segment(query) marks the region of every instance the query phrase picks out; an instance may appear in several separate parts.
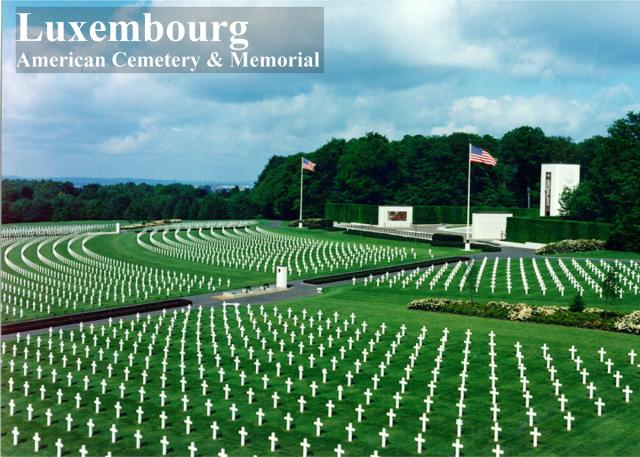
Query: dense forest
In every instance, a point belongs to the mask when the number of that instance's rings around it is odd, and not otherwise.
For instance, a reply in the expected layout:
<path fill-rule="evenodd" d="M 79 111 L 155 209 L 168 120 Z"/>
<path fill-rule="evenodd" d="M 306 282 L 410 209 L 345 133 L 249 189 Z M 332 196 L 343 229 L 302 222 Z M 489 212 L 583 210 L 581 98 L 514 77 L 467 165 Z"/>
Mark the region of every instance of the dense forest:
<path fill-rule="evenodd" d="M 208 219 L 251 218 L 256 216 L 257 208 L 252 204 L 250 191 L 236 188 L 224 191 L 214 191 L 183 184 L 158 185 L 136 184 L 130 183 L 126 184 L 106 185 L 91 184 L 79 188 L 68 182 L 20 180 L 4 180 L 2 188 L 2 223 L 22 222 L 80 220 L 131 220 L 136 221 L 177 218 L 182 219 Z"/>
<path fill-rule="evenodd" d="M 562 137 L 548 136 L 539 128 L 524 126 L 508 132 L 501 138 L 462 133 L 440 136 L 408 135 L 397 141 L 390 141 L 380 134 L 372 133 L 351 140 L 333 139 L 316 150 L 285 156 L 272 156 L 251 190 L 212 191 L 187 185 L 166 185 L 124 184 L 108 186 L 92 185 L 76 188 L 72 184 L 44 181 L 4 180 L 2 191 L 2 222 L 86 219 L 118 219 L 141 220 L 168 218 L 194 219 L 263 217 L 289 219 L 297 218 L 299 191 L 300 156 L 304 155 L 317 164 L 315 173 L 305 172 L 305 217 L 322 217 L 326 201 L 379 204 L 442 205 L 464 205 L 466 200 L 468 142 L 484 148 L 499 159 L 496 167 L 472 166 L 472 205 L 511 207 L 538 206 L 541 163 L 578 163 L 582 166 L 580 186 L 564 198 L 565 217 L 580 220 L 614 222 L 629 236 L 640 231 L 640 113 L 631 113 L 610 125 L 607 136 L 597 136 L 578 142 Z"/>

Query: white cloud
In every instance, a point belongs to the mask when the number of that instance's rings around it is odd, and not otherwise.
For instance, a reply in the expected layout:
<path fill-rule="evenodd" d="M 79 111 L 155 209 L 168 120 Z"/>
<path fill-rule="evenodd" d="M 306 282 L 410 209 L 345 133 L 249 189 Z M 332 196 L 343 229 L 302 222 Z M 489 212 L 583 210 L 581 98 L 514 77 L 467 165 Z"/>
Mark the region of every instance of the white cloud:
<path fill-rule="evenodd" d="M 451 127 L 464 126 L 468 129 L 472 127 L 475 131 L 504 132 L 522 125 L 539 126 L 551 133 L 565 135 L 571 135 L 579 131 L 594 109 L 591 103 L 583 100 L 566 100 L 546 95 L 522 96 L 514 96 L 506 95 L 495 98 L 491 98 L 483 96 L 473 96 L 456 99 L 451 105 L 449 112 L 449 120 L 444 131 L 450 131 Z M 435 129 L 443 129 L 442 126 Z"/>
<path fill-rule="evenodd" d="M 359 58 L 358 63 L 347 60 L 336 67 L 327 66 L 327 75 L 308 79 L 297 92 L 284 90 L 292 75 L 284 75 L 272 85 L 273 79 L 247 78 L 243 75 L 55 74 L 15 74 L 12 34 L 6 35 L 3 68 L 4 165 L 6 173 L 62 175 L 134 175 L 161 178 L 254 179 L 270 155 L 316 149 L 332 137 L 356 137 L 375 130 L 395 140 L 406 134 L 443 134 L 459 131 L 500 135 L 523 124 L 542 127 L 547 134 L 568 135 L 578 139 L 604 132 L 607 125 L 630 109 L 639 110 L 637 73 L 610 84 L 593 62 L 576 57 L 528 35 L 522 29 L 504 26 L 496 15 L 495 30 L 475 34 L 488 23 L 466 12 L 469 3 L 449 1 L 426 2 L 330 2 L 326 4 L 326 55 L 340 52 Z M 394 85 L 398 67 L 415 77 Z M 265 97 L 243 97 L 244 92 L 257 87 L 265 93 Z M 379 74 L 373 75 L 363 55 L 376 61 Z M 223 98 L 215 94 L 226 89 L 236 95 Z M 580 80 L 562 81 L 567 74 Z"/>
<path fill-rule="evenodd" d="M 628 85 L 621 83 L 603 89 L 589 98 L 574 98 L 570 99 L 543 94 L 528 96 L 519 96 L 505 95 L 493 98 L 479 95 L 455 99 L 450 105 L 446 123 L 433 128 L 431 132 L 435 134 L 443 134 L 457 131 L 491 133 L 498 136 L 521 125 L 540 126 L 547 134 L 569 136 L 579 139 L 598 133 L 604 133 L 606 128 L 612 121 L 625 115 L 628 111 L 637 109 L 639 104 L 631 102 L 635 93 Z M 598 129 L 594 132 L 594 126 Z"/>

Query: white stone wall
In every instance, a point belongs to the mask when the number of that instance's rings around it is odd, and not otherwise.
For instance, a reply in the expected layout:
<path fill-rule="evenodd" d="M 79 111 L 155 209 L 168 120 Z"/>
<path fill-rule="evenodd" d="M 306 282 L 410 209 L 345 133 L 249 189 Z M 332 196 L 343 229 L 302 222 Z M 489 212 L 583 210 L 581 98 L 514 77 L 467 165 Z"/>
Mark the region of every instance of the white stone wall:
<path fill-rule="evenodd" d="M 506 238 L 506 227 L 508 218 L 514 216 L 510 213 L 472 213 L 472 239 L 485 240 L 500 240 Z"/>
<path fill-rule="evenodd" d="M 383 227 L 401 228 L 403 227 L 408 228 L 412 226 L 413 222 L 413 207 L 409 206 L 379 206 L 378 217 L 378 226 Z M 406 217 L 405 220 L 392 220 L 394 217 L 398 219 L 401 213 L 406 213 Z"/>
<path fill-rule="evenodd" d="M 549 216 L 560 216 L 560 198 L 562 193 L 565 188 L 573 188 L 579 185 L 580 179 L 580 165 L 572 164 L 541 164 L 540 207 L 540 216 L 545 216 L 546 202 L 546 187 L 547 183 L 546 176 L 547 172 L 551 173 L 550 204 L 550 212 Z"/>

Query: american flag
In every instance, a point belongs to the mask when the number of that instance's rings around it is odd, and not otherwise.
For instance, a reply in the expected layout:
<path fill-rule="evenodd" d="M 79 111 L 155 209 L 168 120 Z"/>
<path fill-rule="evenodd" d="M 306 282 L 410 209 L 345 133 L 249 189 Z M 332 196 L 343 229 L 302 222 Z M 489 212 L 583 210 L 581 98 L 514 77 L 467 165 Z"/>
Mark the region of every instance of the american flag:
<path fill-rule="evenodd" d="M 313 172 L 315 169 L 316 164 L 305 158 L 302 158 L 302 168 Z"/>
<path fill-rule="evenodd" d="M 481 148 L 477 147 L 473 145 L 470 145 L 470 162 L 475 163 L 480 163 L 491 166 L 496 166 L 498 160 L 492 156 L 485 150 Z"/>

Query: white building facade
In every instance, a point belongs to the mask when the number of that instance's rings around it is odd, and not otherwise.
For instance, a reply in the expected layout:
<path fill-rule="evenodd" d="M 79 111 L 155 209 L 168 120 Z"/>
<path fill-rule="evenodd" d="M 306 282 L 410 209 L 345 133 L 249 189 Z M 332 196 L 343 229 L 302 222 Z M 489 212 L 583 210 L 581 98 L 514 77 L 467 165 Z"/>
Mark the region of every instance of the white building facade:
<path fill-rule="evenodd" d="M 565 189 L 577 187 L 580 181 L 580 165 L 574 164 L 541 164 L 541 171 L 540 200 L 540 216 L 560 216 L 560 201 L 562 193 Z"/>

